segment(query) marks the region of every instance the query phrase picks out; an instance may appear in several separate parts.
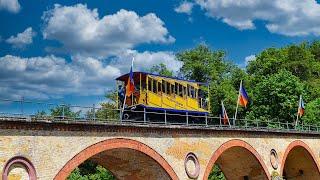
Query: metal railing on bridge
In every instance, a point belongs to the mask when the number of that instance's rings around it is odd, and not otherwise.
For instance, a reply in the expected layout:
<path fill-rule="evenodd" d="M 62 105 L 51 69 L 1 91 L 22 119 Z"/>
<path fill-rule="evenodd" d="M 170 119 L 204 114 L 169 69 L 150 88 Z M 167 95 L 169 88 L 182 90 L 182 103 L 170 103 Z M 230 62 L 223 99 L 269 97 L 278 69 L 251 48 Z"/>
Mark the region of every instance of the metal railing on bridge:
<path fill-rule="evenodd" d="M 170 113 L 165 111 L 161 112 L 149 112 L 145 110 L 136 110 L 133 108 L 129 110 L 125 110 L 113 108 L 98 107 L 94 104 L 91 106 L 84 106 L 72 105 L 64 103 L 50 103 L 42 101 L 31 101 L 23 99 L 19 100 L 4 99 L 0 99 L 0 121 L 30 121 L 34 122 L 39 121 L 44 122 L 67 122 L 95 124 L 144 125 L 152 125 L 190 127 L 198 127 L 220 129 L 238 129 L 243 130 L 270 131 L 292 132 L 315 133 L 320 133 L 320 126 L 304 124 L 295 125 L 294 121 L 279 120 L 262 120 L 256 119 L 252 120 L 248 119 L 235 119 L 230 118 L 230 123 L 224 123 L 220 117 L 215 117 L 208 115 L 195 115 Z"/>

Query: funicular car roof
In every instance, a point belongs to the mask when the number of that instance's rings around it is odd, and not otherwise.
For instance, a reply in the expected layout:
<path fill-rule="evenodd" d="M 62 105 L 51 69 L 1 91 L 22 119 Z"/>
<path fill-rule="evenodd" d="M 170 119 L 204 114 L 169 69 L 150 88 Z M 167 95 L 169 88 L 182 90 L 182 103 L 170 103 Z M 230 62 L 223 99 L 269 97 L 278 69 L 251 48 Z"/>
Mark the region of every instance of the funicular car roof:
<path fill-rule="evenodd" d="M 199 82 L 197 82 L 193 80 L 186 80 L 181 78 L 173 77 L 164 76 L 151 73 L 145 72 L 133 72 L 133 77 L 135 81 L 138 81 L 140 77 L 140 73 L 142 76 L 142 78 L 144 78 L 148 75 L 156 76 L 157 77 L 161 77 L 163 78 L 175 80 L 188 82 L 190 83 L 194 83 L 202 85 L 207 85 L 207 83 Z M 116 80 L 121 81 L 127 81 L 128 77 L 129 77 L 129 73 L 122 75 L 117 78 L 116 79 Z"/>

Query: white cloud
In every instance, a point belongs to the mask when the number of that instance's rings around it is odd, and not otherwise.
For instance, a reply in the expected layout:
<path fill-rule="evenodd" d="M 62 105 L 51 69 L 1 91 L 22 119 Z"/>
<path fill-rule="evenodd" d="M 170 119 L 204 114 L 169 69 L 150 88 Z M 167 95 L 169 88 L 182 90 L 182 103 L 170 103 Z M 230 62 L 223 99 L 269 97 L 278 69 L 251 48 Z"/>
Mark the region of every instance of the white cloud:
<path fill-rule="evenodd" d="M 201 8 L 205 10 L 207 15 L 213 18 L 220 20 L 229 25 L 241 30 L 250 29 L 256 29 L 254 20 L 261 20 L 266 22 L 266 27 L 270 32 L 290 36 L 314 35 L 319 36 L 320 34 L 320 5 L 314 0 L 303 0 L 305 1 L 297 0 L 286 1 L 280 0 L 210 0 L 194 0 Z"/>
<path fill-rule="evenodd" d="M 173 52 L 159 51 L 161 52 L 149 52 L 151 51 L 140 52 L 131 49 L 140 44 L 147 43 L 169 43 L 174 42 L 174 38 L 169 33 L 162 20 L 152 13 L 141 16 L 132 11 L 121 10 L 114 14 L 99 17 L 97 9 L 89 10 L 86 5 L 79 4 L 72 6 L 65 6 L 57 5 L 51 10 L 44 13 L 43 37 L 46 39 L 57 40 L 64 46 L 55 49 L 66 52 L 71 54 L 71 60 L 67 60 L 53 55 L 41 57 L 31 57 L 27 58 L 9 55 L 0 58 L 0 96 L 11 98 L 20 98 L 23 96 L 29 99 L 36 99 L 59 98 L 69 94 L 81 96 L 102 95 L 115 85 L 114 80 L 117 76 L 128 72 L 130 67 L 131 58 L 135 56 L 134 71 L 143 71 L 150 68 L 154 65 L 161 63 L 165 63 L 170 70 L 177 71 L 181 66 L 181 62 L 177 61 Z M 22 32 L 15 37 L 11 37 L 6 41 L 16 46 L 24 42 L 32 42 L 32 38 L 27 41 Z"/>
<path fill-rule="evenodd" d="M 150 69 L 153 65 L 157 65 L 161 63 L 166 64 L 167 68 L 175 72 L 179 70 L 182 65 L 181 61 L 176 60 L 175 56 L 173 52 L 168 52 L 164 51 L 156 52 L 145 51 L 140 53 L 134 50 L 128 50 L 127 52 L 123 53 L 112 60 L 111 65 L 115 66 L 119 68 L 125 73 L 129 72 L 130 64 L 132 57 L 136 58 L 135 59 L 134 64 L 134 71 L 144 71 Z"/>
<path fill-rule="evenodd" d="M 42 17 L 45 23 L 44 26 L 43 35 L 45 39 L 57 40 L 63 44 L 63 50 L 75 54 L 100 57 L 105 57 L 115 55 L 132 48 L 140 44 L 147 43 L 171 43 L 176 40 L 170 35 L 168 31 L 164 26 L 164 22 L 152 13 L 147 14 L 144 16 L 139 16 L 134 12 L 121 9 L 116 13 L 111 15 L 107 15 L 100 18 L 97 9 L 89 10 L 86 5 L 78 4 L 73 6 L 66 6 L 56 5 L 52 10 L 46 11 Z"/>
<path fill-rule="evenodd" d="M 182 66 L 181 62 L 177 61 L 173 53 L 171 52 L 138 52 L 133 50 L 129 50 L 120 56 L 116 56 L 111 61 L 103 61 L 90 57 L 76 56 L 72 56 L 71 61 L 67 61 L 66 59 L 54 56 L 36 57 L 25 58 L 17 56 L 7 55 L 3 57 L 0 57 L 0 96 L 2 97 L 18 99 L 23 96 L 29 99 L 37 99 L 60 98 L 69 94 L 81 96 L 102 95 L 108 90 L 113 88 L 115 80 L 114 79 L 122 74 L 129 72 L 131 58 L 135 56 L 134 71 L 143 71 L 150 68 L 154 65 L 161 63 L 165 63 L 169 69 L 176 71 Z"/>
<path fill-rule="evenodd" d="M 0 0 L 0 10 L 2 10 L 3 9 L 13 13 L 18 13 L 20 11 L 21 7 L 18 1 L 19 0 Z"/>
<path fill-rule="evenodd" d="M 247 66 L 248 65 L 250 61 L 254 61 L 256 58 L 256 56 L 254 55 L 250 55 L 246 57 L 245 58 L 245 65 Z"/>
<path fill-rule="evenodd" d="M 174 12 L 181 13 L 185 13 L 189 15 L 192 13 L 192 9 L 194 4 L 190 2 L 184 1 L 183 0 L 179 6 L 174 9 L 176 11 Z"/>
<path fill-rule="evenodd" d="M 32 29 L 32 27 L 28 27 L 24 32 L 20 33 L 19 32 L 16 36 L 12 36 L 5 41 L 10 44 L 14 47 L 19 48 L 23 48 L 27 45 L 31 44 L 33 41 L 33 37 L 36 36 L 36 31 L 35 33 Z"/>
<path fill-rule="evenodd" d="M 66 61 L 65 59 L 54 56 L 24 58 L 10 55 L 5 56 L 0 58 L 0 85 L 1 83 L 0 92 L 1 96 L 9 98 L 19 98 L 23 96 L 27 98 L 45 99 L 50 98 L 61 97 L 68 94 L 81 95 L 101 95 L 113 84 L 114 78 L 121 74 L 118 68 L 105 64 L 97 59 L 91 58 L 73 57 L 71 62 Z"/>

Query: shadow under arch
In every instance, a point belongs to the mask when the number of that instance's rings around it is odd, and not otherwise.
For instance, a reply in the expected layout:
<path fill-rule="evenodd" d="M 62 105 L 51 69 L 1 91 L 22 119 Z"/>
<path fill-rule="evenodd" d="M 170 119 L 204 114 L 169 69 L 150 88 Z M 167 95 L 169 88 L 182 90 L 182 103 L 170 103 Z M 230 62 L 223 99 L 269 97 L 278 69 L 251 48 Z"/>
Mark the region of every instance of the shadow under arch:
<path fill-rule="evenodd" d="M 281 161 L 280 174 L 282 176 L 286 176 L 290 178 L 291 177 L 297 179 L 320 179 L 320 167 L 317 161 L 316 157 L 310 148 L 307 144 L 300 140 L 295 140 L 290 143 L 286 149 Z"/>
<path fill-rule="evenodd" d="M 270 179 L 269 173 L 267 168 L 261 157 L 257 152 L 251 145 L 246 142 L 242 140 L 234 139 L 235 140 L 230 140 L 222 144 L 213 154 L 207 165 L 204 173 L 203 180 L 207 180 L 212 169 L 214 165 L 223 154 L 232 149 L 244 151 L 245 152 L 247 156 L 248 154 L 252 156 L 252 161 L 256 161 L 258 164 L 260 172 L 259 176 L 263 176 L 262 177 L 258 177 L 258 179 Z M 231 179 L 233 178 L 229 178 L 226 169 L 222 166 L 224 165 L 219 165 L 219 166 L 224 174 L 227 178 L 227 179 Z M 232 174 L 235 175 L 236 171 Z M 240 159 L 236 159 L 239 160 L 240 162 Z"/>
<path fill-rule="evenodd" d="M 178 177 L 171 166 L 169 164 L 163 157 L 150 147 L 138 141 L 130 139 L 120 138 L 115 138 L 113 139 L 109 139 L 99 142 L 88 147 L 83 150 L 76 155 L 66 163 L 63 167 L 56 175 L 54 179 L 57 180 L 65 180 L 70 174 L 73 170 L 86 160 L 100 153 L 111 151 L 111 153 L 116 153 L 120 149 L 125 149 L 125 153 L 134 151 L 152 159 L 158 165 L 162 168 L 170 179 L 174 180 L 178 180 Z"/>

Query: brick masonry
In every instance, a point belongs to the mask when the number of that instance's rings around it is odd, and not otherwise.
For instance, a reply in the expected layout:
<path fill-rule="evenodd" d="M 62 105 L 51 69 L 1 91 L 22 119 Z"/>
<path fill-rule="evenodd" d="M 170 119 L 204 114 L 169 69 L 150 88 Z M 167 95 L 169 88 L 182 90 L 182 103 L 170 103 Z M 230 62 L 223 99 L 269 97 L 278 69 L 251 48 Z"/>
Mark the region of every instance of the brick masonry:
<path fill-rule="evenodd" d="M 185 157 L 189 152 L 193 152 L 197 157 L 200 165 L 200 173 L 198 179 L 206 179 L 214 163 L 218 163 L 228 177 L 243 176 L 245 171 L 252 179 L 270 179 L 273 170 L 283 175 L 283 170 L 287 169 L 287 176 L 295 175 L 293 171 L 302 169 L 305 176 L 313 176 L 320 180 L 319 169 L 320 157 L 319 159 L 320 147 L 319 134 L 284 133 L 280 132 L 228 130 L 197 128 L 190 128 L 146 126 L 95 125 L 85 124 L 72 124 L 58 123 L 9 121 L 0 123 L 0 168 L 4 174 L 5 165 L 11 158 L 17 156 L 24 157 L 30 161 L 34 167 L 37 179 L 64 179 L 78 165 L 83 161 L 100 153 L 106 152 L 106 157 L 111 150 L 116 150 L 120 152 L 125 149 L 130 149 L 142 154 L 134 157 L 142 157 L 146 159 L 135 159 L 139 162 L 151 161 L 157 163 L 146 166 L 155 167 L 162 167 L 166 175 L 172 179 L 189 179 L 185 171 L 184 163 Z M 275 149 L 278 155 L 279 168 L 274 170 L 270 162 L 270 149 Z M 141 172 L 121 172 L 135 179 L 139 179 Z M 146 173 L 153 174 L 160 170 L 156 168 L 148 168 Z M 121 162 L 127 162 L 126 156 L 122 156 Z M 255 168 L 247 167 L 250 163 Z M 228 175 L 228 170 L 234 173 Z"/>

